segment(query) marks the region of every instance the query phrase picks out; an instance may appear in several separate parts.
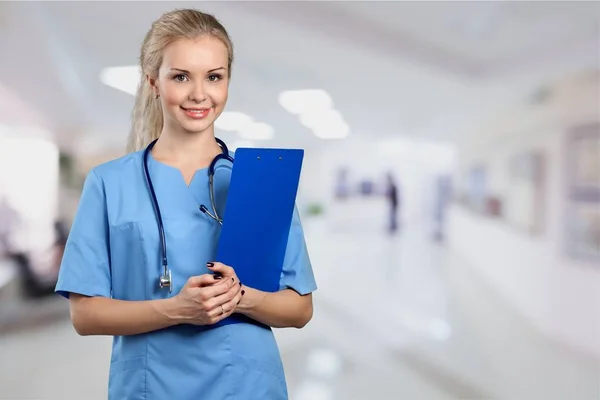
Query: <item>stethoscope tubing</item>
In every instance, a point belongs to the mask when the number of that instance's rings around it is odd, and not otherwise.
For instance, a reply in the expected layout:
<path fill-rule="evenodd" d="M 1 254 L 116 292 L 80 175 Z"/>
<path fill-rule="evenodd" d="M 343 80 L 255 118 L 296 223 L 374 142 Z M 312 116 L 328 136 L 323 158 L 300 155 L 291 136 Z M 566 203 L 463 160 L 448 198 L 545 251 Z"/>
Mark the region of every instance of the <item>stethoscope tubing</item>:
<path fill-rule="evenodd" d="M 167 248 L 165 233 L 162 216 L 152 181 L 150 175 L 148 165 L 148 157 L 151 151 L 158 139 L 155 139 L 147 146 L 144 152 L 143 162 L 145 178 L 148 186 L 157 222 L 157 226 L 159 231 L 161 259 L 163 273 L 159 279 L 159 286 L 162 288 L 167 287 L 171 293 L 172 289 L 172 279 L 170 270 L 168 269 Z M 219 216 L 216 209 L 214 190 L 214 175 L 217 162 L 222 159 L 233 163 L 234 159 L 229 155 L 229 151 L 227 146 L 221 139 L 215 138 L 222 150 L 222 153 L 218 155 L 212 160 L 208 170 L 209 186 L 209 194 L 213 213 L 209 212 L 205 205 L 201 205 L 200 210 L 222 225 L 223 221 Z"/>

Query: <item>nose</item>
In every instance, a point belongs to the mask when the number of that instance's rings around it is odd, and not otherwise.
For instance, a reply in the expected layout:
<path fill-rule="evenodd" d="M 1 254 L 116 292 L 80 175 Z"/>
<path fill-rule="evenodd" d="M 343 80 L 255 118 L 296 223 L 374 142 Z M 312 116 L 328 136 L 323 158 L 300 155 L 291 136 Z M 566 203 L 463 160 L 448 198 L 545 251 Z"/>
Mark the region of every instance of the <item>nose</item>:
<path fill-rule="evenodd" d="M 207 97 L 203 82 L 201 81 L 194 84 L 189 96 L 190 100 L 199 103 L 201 103 L 206 100 Z"/>

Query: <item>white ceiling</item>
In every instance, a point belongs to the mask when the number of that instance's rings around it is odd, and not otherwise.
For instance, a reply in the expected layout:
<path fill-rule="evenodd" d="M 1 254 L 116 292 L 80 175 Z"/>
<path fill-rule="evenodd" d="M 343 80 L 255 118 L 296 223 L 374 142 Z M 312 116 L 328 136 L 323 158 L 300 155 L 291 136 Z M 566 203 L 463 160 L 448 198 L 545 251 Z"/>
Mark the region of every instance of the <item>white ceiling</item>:
<path fill-rule="evenodd" d="M 312 147 L 321 143 L 277 103 L 277 96 L 282 90 L 320 88 L 327 90 L 351 127 L 351 134 L 369 137 L 384 137 L 403 134 L 458 141 L 469 129 L 500 107 L 525 99 L 539 86 L 570 73 L 589 68 L 600 68 L 600 38 L 599 3 L 590 2 L 279 2 L 0 2 L 0 123 L 42 125 L 54 132 L 62 145 L 98 150 L 110 147 L 122 148 L 127 134 L 133 97 L 100 84 L 98 75 L 103 67 L 136 64 L 141 41 L 151 22 L 163 12 L 178 7 L 197 7 L 215 14 L 228 29 L 234 41 L 236 53 L 228 110 L 244 112 L 275 127 L 276 137 L 269 145 Z M 226 139 L 233 139 L 232 134 L 221 134 Z"/>

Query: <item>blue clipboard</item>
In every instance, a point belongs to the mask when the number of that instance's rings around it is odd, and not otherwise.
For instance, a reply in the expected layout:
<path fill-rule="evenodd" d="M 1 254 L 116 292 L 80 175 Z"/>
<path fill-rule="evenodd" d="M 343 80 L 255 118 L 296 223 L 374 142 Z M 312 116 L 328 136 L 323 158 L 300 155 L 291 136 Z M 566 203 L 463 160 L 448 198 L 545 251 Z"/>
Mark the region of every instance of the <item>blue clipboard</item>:
<path fill-rule="evenodd" d="M 304 154 L 304 150 L 297 149 L 247 148 L 238 148 L 235 153 L 229 188 L 223 216 L 223 223 L 218 244 L 216 260 L 234 268 L 241 282 L 249 287 L 268 292 L 275 292 L 279 290 L 279 285 L 296 199 Z M 240 316 L 233 315 L 217 325 L 225 324 L 245 320 Z"/>

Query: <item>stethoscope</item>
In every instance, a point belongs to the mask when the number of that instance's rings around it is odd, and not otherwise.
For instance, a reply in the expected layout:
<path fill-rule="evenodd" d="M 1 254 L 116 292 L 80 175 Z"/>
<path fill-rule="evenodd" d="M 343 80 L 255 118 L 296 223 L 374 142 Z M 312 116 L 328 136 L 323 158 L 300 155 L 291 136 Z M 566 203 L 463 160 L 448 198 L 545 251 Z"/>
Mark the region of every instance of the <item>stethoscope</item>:
<path fill-rule="evenodd" d="M 154 210 L 155 211 L 161 244 L 161 255 L 163 271 L 159 279 L 159 288 L 169 288 L 169 294 L 172 290 L 172 278 L 171 271 L 168 267 L 167 256 L 167 249 L 162 217 L 149 172 L 148 163 L 148 156 L 158 139 L 154 139 L 147 147 L 144 152 L 144 157 L 143 161 L 144 167 L 144 172 L 151 196 Z M 233 163 L 234 159 L 229 154 L 228 148 L 222 140 L 215 138 L 223 153 L 217 155 L 212 161 L 208 170 L 210 199 L 213 212 L 211 213 L 205 205 L 200 205 L 200 210 L 216 221 L 222 226 L 224 220 L 219 216 L 216 208 L 214 192 L 214 175 L 217 162 L 222 159 Z"/>

